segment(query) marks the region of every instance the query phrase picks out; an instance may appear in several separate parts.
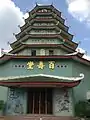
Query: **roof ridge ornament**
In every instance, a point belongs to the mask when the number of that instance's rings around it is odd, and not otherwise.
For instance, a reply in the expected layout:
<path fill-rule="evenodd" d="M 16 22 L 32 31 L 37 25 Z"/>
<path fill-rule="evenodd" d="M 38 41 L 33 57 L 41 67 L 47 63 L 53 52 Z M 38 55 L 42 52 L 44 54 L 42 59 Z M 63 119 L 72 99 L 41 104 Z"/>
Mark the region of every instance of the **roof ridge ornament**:
<path fill-rule="evenodd" d="M 37 0 L 35 3 L 36 6 L 38 6 Z"/>
<path fill-rule="evenodd" d="M 80 46 L 81 42 L 81 41 L 79 41 L 78 43 Z"/>
<path fill-rule="evenodd" d="M 53 7 L 53 2 L 51 4 Z"/>
<path fill-rule="evenodd" d="M 56 25 L 60 24 L 59 23 L 59 21 L 57 21 Z"/>
<path fill-rule="evenodd" d="M 64 54 L 67 56 L 76 55 L 80 52 L 77 51 L 69 54 Z"/>
<path fill-rule="evenodd" d="M 61 30 L 57 33 L 59 34 L 63 31 L 60 29 Z"/>
<path fill-rule="evenodd" d="M 17 34 L 13 33 L 14 36 Z"/>
<path fill-rule="evenodd" d="M 17 26 L 20 28 L 20 25 Z"/>
<path fill-rule="evenodd" d="M 17 56 L 17 54 L 13 54 L 6 52 L 4 52 L 3 55 L 8 55 L 13 56 Z"/>

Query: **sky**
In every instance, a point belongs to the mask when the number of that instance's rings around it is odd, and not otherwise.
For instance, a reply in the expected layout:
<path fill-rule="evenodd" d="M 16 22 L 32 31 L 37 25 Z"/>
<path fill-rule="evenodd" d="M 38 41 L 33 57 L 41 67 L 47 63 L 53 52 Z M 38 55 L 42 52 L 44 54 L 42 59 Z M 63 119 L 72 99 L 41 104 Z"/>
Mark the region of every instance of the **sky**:
<path fill-rule="evenodd" d="M 85 52 L 86 55 L 84 56 L 90 59 L 90 24 L 90 0 L 0 0 L 0 48 L 2 48 L 6 50 L 10 50 L 9 42 L 10 43 L 11 43 L 16 40 L 14 34 L 16 34 L 21 31 L 20 30 L 18 26 L 20 25 L 20 26 L 24 25 L 24 21 L 23 17 L 26 18 L 27 18 L 28 15 L 27 12 L 34 8 L 34 7 L 36 3 L 39 4 L 48 5 L 53 4 L 58 10 L 62 12 L 62 16 L 66 21 L 65 23 L 68 27 L 69 25 L 69 32 L 74 35 L 73 41 L 78 42 L 79 44 L 78 48 L 82 51 L 80 52 Z"/>

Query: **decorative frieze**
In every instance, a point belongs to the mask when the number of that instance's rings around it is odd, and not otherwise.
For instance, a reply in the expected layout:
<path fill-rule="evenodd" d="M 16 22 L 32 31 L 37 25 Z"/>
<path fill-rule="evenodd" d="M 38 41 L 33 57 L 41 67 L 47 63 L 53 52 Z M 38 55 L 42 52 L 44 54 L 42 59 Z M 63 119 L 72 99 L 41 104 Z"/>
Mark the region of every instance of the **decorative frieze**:
<path fill-rule="evenodd" d="M 46 9 L 41 9 L 36 12 L 43 13 L 51 12 L 51 10 L 47 9 Z"/>
<path fill-rule="evenodd" d="M 55 115 L 61 116 L 65 116 L 72 115 L 73 114 L 72 110 L 73 112 L 72 107 L 72 102 L 71 97 L 72 97 L 70 93 L 69 89 L 57 89 L 59 88 L 53 90 L 55 91 L 52 93 L 54 93 L 53 96 L 53 111 Z"/>
<path fill-rule="evenodd" d="M 25 91 L 21 90 L 23 89 L 14 88 L 10 88 L 8 91 L 8 96 L 7 105 L 6 114 L 10 115 L 14 115 L 23 114 L 25 113 L 25 105 L 26 101 L 25 103 L 26 99 L 26 95 Z"/>
<path fill-rule="evenodd" d="M 57 32 L 54 30 L 32 30 L 31 29 L 30 34 L 55 34 Z"/>
<path fill-rule="evenodd" d="M 53 26 L 55 24 L 53 23 L 35 23 L 32 25 L 37 26 Z"/>

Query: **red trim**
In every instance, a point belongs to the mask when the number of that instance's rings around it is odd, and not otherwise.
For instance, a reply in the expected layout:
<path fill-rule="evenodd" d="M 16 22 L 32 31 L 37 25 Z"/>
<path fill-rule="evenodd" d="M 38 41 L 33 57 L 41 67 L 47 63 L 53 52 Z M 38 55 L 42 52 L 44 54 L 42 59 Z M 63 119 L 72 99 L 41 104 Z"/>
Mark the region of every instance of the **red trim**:
<path fill-rule="evenodd" d="M 53 26 L 29 26 L 25 29 L 29 29 L 26 31 L 33 29 L 55 29 L 56 28 L 54 24 Z M 25 34 L 22 30 L 21 32 L 15 35 L 17 39 L 21 37 L 22 38 Z"/>
<path fill-rule="evenodd" d="M 60 35 L 58 34 L 30 34 L 26 35 L 26 37 L 22 42 L 27 40 L 29 38 L 42 38 L 40 37 L 45 38 L 60 38 Z M 68 44 L 71 45 L 75 50 L 77 48 L 78 44 L 74 42 L 69 40 L 66 38 L 66 43 L 70 43 Z M 10 44 L 12 46 L 18 42 L 16 41 Z M 16 34 L 16 36 L 17 36 L 17 35 Z M 18 40 L 19 40 L 19 39 L 18 38 Z"/>
<path fill-rule="evenodd" d="M 49 58 L 72 58 L 72 56 L 60 56 L 56 55 L 58 56 L 54 55 L 52 56 L 23 56 L 25 57 L 21 56 L 13 56 L 13 58 L 46 58 L 44 59 Z"/>
<path fill-rule="evenodd" d="M 61 58 L 62 59 L 67 58 L 68 59 L 73 57 L 71 56 L 57 56 L 59 55 L 55 56 L 56 55 L 52 56 L 25 56 L 21 55 L 13 56 L 15 55 L 11 56 L 6 55 L 6 57 L 4 54 L 4 56 L 0 58 L 2 60 L 13 59 L 11 58 L 19 59 L 17 58 L 22 59 L 31 59 L 29 58 L 35 59 L 39 59 L 44 58 L 42 59 L 46 58 L 45 59 L 49 58 L 50 59 L 51 58 L 56 59 L 57 58 Z"/>
<path fill-rule="evenodd" d="M 61 47 L 63 49 L 67 51 L 75 52 L 75 50 L 72 48 L 68 46 L 66 46 L 62 43 L 62 44 L 20 44 L 20 46 L 19 47 L 12 50 L 9 53 L 16 53 L 17 51 L 19 51 L 27 47 L 46 47 L 47 49 L 48 47 L 51 48 L 51 47 L 54 47 L 55 48 L 55 47 L 58 48 L 58 47 Z M 23 47 L 20 49 L 20 47 Z M 15 52 L 13 52 L 14 50 Z M 18 49 L 19 49 L 19 50 Z M 67 50 L 68 49 L 68 50 Z M 15 50 L 16 50 L 16 51 Z"/>
<path fill-rule="evenodd" d="M 5 59 L 5 61 L 15 58 L 13 59 L 43 59 L 41 58 L 46 59 L 72 59 L 78 61 L 82 62 L 80 63 L 86 63 L 84 64 L 90 65 L 90 61 L 86 59 L 80 57 L 76 55 L 66 56 L 62 55 L 58 56 L 60 55 L 55 56 L 57 55 L 51 56 L 30 56 L 16 55 L 18 56 L 12 55 L 13 56 L 9 55 L 2 55 L 4 56 L 0 57 L 0 60 L 4 60 L 2 61 L 3 63 Z"/>
<path fill-rule="evenodd" d="M 43 86 L 48 87 L 52 86 L 50 87 L 73 87 L 77 86 L 80 82 L 81 81 L 71 82 L 6 82 L 0 81 L 0 85 L 3 86 L 7 86 L 8 87 L 12 86 L 15 87 L 13 86 L 22 87 L 27 87 L 25 86 L 30 87 L 36 87 L 34 86 L 42 87 Z"/>
<path fill-rule="evenodd" d="M 64 43 L 60 44 L 40 44 L 42 43 L 38 44 L 24 44 L 24 43 L 22 44 L 30 47 L 61 47 L 63 44 Z M 68 48 L 70 47 L 66 46 L 64 47 L 68 47 Z M 63 41 L 62 40 L 62 42 L 63 42 Z"/>

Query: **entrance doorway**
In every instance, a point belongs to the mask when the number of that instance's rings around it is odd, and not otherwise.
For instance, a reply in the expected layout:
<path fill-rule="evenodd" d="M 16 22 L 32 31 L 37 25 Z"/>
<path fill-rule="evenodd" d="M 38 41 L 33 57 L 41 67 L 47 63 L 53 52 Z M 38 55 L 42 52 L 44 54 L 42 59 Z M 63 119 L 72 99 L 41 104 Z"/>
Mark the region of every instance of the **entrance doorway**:
<path fill-rule="evenodd" d="M 52 89 L 50 88 L 29 88 L 28 90 L 28 94 L 27 109 L 27 113 L 32 114 L 52 114 Z"/>

